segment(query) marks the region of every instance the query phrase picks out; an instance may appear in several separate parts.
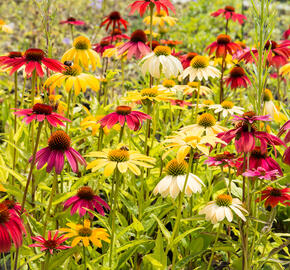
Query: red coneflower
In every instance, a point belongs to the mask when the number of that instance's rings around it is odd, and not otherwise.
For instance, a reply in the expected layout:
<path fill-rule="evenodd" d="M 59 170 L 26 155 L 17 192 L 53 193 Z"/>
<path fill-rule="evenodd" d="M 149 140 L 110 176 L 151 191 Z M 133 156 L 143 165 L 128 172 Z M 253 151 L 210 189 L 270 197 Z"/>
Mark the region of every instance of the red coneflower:
<path fill-rule="evenodd" d="M 236 50 L 241 49 L 239 45 L 236 43 L 232 42 L 230 37 L 229 35 L 221 34 L 219 36 L 218 34 L 217 40 L 206 47 L 206 50 L 209 50 L 209 55 L 211 55 L 215 50 L 215 55 L 217 58 L 221 57 L 225 57 L 227 54 L 228 52 L 231 56 Z"/>
<path fill-rule="evenodd" d="M 166 13 L 168 16 L 169 14 L 168 8 L 172 10 L 175 15 L 175 8 L 172 3 L 168 0 L 138 0 L 129 5 L 130 9 L 130 11 L 129 15 L 131 15 L 136 11 L 138 11 L 141 17 L 143 16 L 147 9 L 149 5 L 155 5 L 157 10 L 157 14 L 158 12 L 159 14 L 162 8 Z"/>
<path fill-rule="evenodd" d="M 124 27 L 126 31 L 127 30 L 127 26 L 129 23 L 121 17 L 121 15 L 118 11 L 114 11 L 109 14 L 109 15 L 105 17 L 105 20 L 101 23 L 100 27 L 107 25 L 106 28 L 106 32 L 112 23 L 112 29 L 115 29 L 116 25 L 117 25 L 120 30 L 121 23 Z"/>
<path fill-rule="evenodd" d="M 6 61 L 9 60 L 17 58 L 21 58 L 23 56 L 22 53 L 23 52 L 13 51 L 11 52 L 10 52 L 6 55 L 0 56 L 0 66 L 1 66 L 5 65 Z"/>
<path fill-rule="evenodd" d="M 278 205 L 278 203 L 282 203 L 283 205 L 288 206 L 290 205 L 290 188 L 288 188 L 280 189 L 271 187 L 267 187 L 267 189 L 262 191 L 262 196 L 255 201 L 257 202 L 262 201 L 266 199 L 265 204 L 266 209 L 269 206 L 274 207 Z"/>
<path fill-rule="evenodd" d="M 245 72 L 243 68 L 237 65 L 231 69 L 229 75 L 225 80 L 227 87 L 231 86 L 231 89 L 241 88 L 242 87 L 247 88 L 251 83 Z"/>
<path fill-rule="evenodd" d="M 288 63 L 288 59 L 290 56 L 290 41 L 288 40 L 283 41 L 279 44 L 273 40 L 269 41 L 269 39 L 264 46 L 264 50 L 265 54 L 268 53 L 266 59 L 267 57 L 267 65 L 272 66 L 274 66 L 278 68 Z M 238 60 L 240 61 L 244 59 L 246 63 L 250 63 L 255 62 L 258 58 L 258 51 L 257 49 L 253 49 L 251 50 L 246 52 L 241 55 Z M 253 58 L 253 54 L 254 56 L 256 58 Z"/>
<path fill-rule="evenodd" d="M 174 40 L 161 40 L 161 44 L 163 44 L 169 46 L 171 48 L 176 47 L 174 46 L 179 45 L 183 43 L 182 41 Z"/>
<path fill-rule="evenodd" d="M 116 47 L 115 46 L 111 44 L 110 45 L 110 41 L 104 38 L 100 41 L 100 43 L 98 44 L 93 44 L 93 50 L 100 54 L 102 56 L 104 51 L 107 49 L 112 48 Z"/>
<path fill-rule="evenodd" d="M 105 214 L 103 207 L 107 209 L 108 210 L 110 210 L 110 208 L 106 202 L 98 196 L 95 193 L 91 188 L 87 186 L 80 187 L 76 195 L 68 199 L 64 204 L 64 210 L 65 210 L 71 206 L 72 206 L 71 211 L 71 215 L 72 215 L 78 211 L 80 217 L 83 217 L 87 212 L 86 208 L 95 211 L 104 216 Z M 91 217 L 93 218 L 94 215 L 92 213 L 88 212 Z"/>
<path fill-rule="evenodd" d="M 20 203 L 18 203 L 13 200 L 6 200 L 2 202 L 7 206 L 9 210 L 14 212 L 18 215 L 22 214 L 21 213 L 21 207 Z"/>
<path fill-rule="evenodd" d="M 68 239 L 65 235 L 59 235 L 59 231 L 56 231 L 53 238 L 52 239 L 52 235 L 51 231 L 48 231 L 48 236 L 47 241 L 45 238 L 41 236 L 31 237 L 31 239 L 39 243 L 37 243 L 29 245 L 29 247 L 40 247 L 41 252 L 46 251 L 48 251 L 52 256 L 53 254 L 53 252 L 59 250 L 63 250 L 71 248 L 71 246 L 63 245 L 61 244 L 64 242 Z"/>
<path fill-rule="evenodd" d="M 127 59 L 128 59 L 132 58 L 133 54 L 137 59 L 140 59 L 150 52 L 150 48 L 146 45 L 147 38 L 145 32 L 141 30 L 135 30 L 131 35 L 130 40 L 118 48 L 118 54 L 121 55 L 126 52 L 127 52 Z"/>
<path fill-rule="evenodd" d="M 25 73 L 29 76 L 31 75 L 33 71 L 37 71 L 36 72 L 39 77 L 43 77 L 44 75 L 42 65 L 46 66 L 49 69 L 55 72 L 61 72 L 65 70 L 64 65 L 60 62 L 56 60 L 44 57 L 46 56 L 44 51 L 40 49 L 34 48 L 29 48 L 31 49 L 26 50 L 23 56 L 21 57 L 13 58 L 6 60 L 3 67 L 6 69 L 11 67 L 10 74 L 10 75 L 21 68 L 24 64 L 25 66 Z"/>
<path fill-rule="evenodd" d="M 231 6 L 227 6 L 223 9 L 220 9 L 215 12 L 212 13 L 211 16 L 216 17 L 220 15 L 224 16 L 226 20 L 228 20 L 230 19 L 234 21 L 238 21 L 241 24 L 243 24 L 246 19 L 247 21 L 247 17 L 241 14 L 237 13 L 235 13 L 235 8 Z"/>
<path fill-rule="evenodd" d="M 160 46 L 160 43 L 156 40 L 152 40 L 152 51 L 154 51 L 154 49 L 158 46 Z M 145 44 L 149 47 L 150 47 L 150 43 L 149 41 Z"/>
<path fill-rule="evenodd" d="M 19 216 L 13 211 L 9 210 L 6 204 L 4 203 L 0 203 L 0 252 L 9 252 L 11 248 L 12 242 L 13 242 L 16 248 L 18 248 L 22 245 L 23 233 L 25 233 L 25 229 L 21 220 Z"/>
<path fill-rule="evenodd" d="M 60 21 L 60 24 L 64 24 L 77 25 L 84 25 L 85 23 L 86 22 L 79 20 L 74 19 L 76 18 L 70 17 L 66 20 Z"/>
<path fill-rule="evenodd" d="M 121 29 L 116 28 L 111 31 L 111 35 L 104 38 L 102 39 L 108 41 L 111 43 L 115 41 L 120 41 L 124 39 L 129 39 L 131 38 L 127 35 L 122 33 Z"/>
<path fill-rule="evenodd" d="M 285 40 L 287 40 L 290 35 L 290 25 L 289 28 L 282 34 L 284 35 L 282 35 Z"/>
<path fill-rule="evenodd" d="M 49 124 L 55 127 L 59 126 L 57 125 L 65 126 L 63 122 L 61 121 L 66 121 L 70 122 L 72 121 L 68 119 L 54 112 L 53 113 L 53 108 L 49 105 L 38 103 L 36 103 L 33 107 L 32 109 L 14 109 L 17 111 L 14 114 L 21 117 L 21 116 L 25 116 L 22 121 L 28 124 L 34 120 L 41 122 L 45 120 L 47 120 Z"/>
<path fill-rule="evenodd" d="M 181 55 L 179 59 L 181 62 L 184 69 L 185 69 L 190 66 L 190 63 L 193 58 L 199 54 L 193 52 L 189 52 L 191 53 L 187 53 L 186 55 Z"/>
<path fill-rule="evenodd" d="M 152 119 L 150 118 L 152 117 L 144 113 L 137 111 L 132 111 L 131 107 L 127 106 L 117 106 L 116 111 L 107 115 L 99 121 L 102 127 L 112 128 L 118 121 L 121 126 L 124 126 L 125 122 L 126 122 L 128 126 L 131 130 L 136 131 L 140 129 L 144 120 L 148 119 Z"/>
<path fill-rule="evenodd" d="M 41 169 L 47 162 L 46 172 L 51 172 L 54 167 L 57 174 L 60 174 L 64 166 L 64 157 L 65 155 L 71 167 L 73 172 L 78 173 L 78 163 L 86 167 L 86 162 L 82 156 L 76 150 L 71 147 L 71 140 L 69 136 L 62 130 L 57 131 L 53 132 L 48 140 L 48 146 L 40 150 L 36 153 L 35 164 L 37 164 L 37 169 Z M 32 162 L 32 157 L 30 157 L 29 162 Z"/>

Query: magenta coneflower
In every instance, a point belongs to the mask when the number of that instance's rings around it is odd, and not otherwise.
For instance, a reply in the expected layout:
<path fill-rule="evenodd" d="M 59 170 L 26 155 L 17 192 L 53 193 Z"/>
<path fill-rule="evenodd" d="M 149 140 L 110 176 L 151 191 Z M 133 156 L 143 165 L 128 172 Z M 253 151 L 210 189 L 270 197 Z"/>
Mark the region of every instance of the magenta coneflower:
<path fill-rule="evenodd" d="M 175 8 L 172 3 L 168 0 L 138 0 L 129 5 L 130 9 L 130 11 L 129 15 L 131 15 L 136 11 L 138 11 L 141 17 L 143 16 L 150 4 L 156 5 L 157 13 L 160 13 L 161 9 L 162 9 L 167 13 L 165 14 L 169 15 L 168 8 L 172 10 L 175 14 Z"/>
<path fill-rule="evenodd" d="M 229 35 L 221 34 L 217 37 L 217 40 L 206 47 L 206 50 L 209 50 L 209 55 L 210 55 L 214 52 L 215 52 L 215 56 L 218 58 L 220 57 L 224 57 L 228 54 L 232 55 L 233 53 L 239 49 L 241 49 L 239 45 L 236 43 L 232 42 L 230 37 Z"/>
<path fill-rule="evenodd" d="M 225 151 L 224 153 L 215 155 L 216 156 L 208 157 L 208 159 L 204 161 L 204 163 L 209 165 L 210 166 L 223 166 L 228 167 L 226 166 L 234 167 L 238 167 L 236 166 L 240 163 L 237 160 L 237 156 L 234 154 L 229 153 L 231 152 Z"/>
<path fill-rule="evenodd" d="M 265 204 L 266 209 L 268 206 L 273 207 L 277 206 L 279 204 L 277 203 L 282 203 L 283 205 L 288 206 L 290 205 L 290 188 L 288 188 L 280 189 L 271 187 L 267 187 L 267 189 L 262 191 L 262 196 L 256 200 L 257 202 L 262 201 L 266 199 Z"/>
<path fill-rule="evenodd" d="M 109 14 L 109 15 L 104 18 L 105 20 L 101 23 L 100 27 L 106 25 L 106 32 L 111 24 L 112 25 L 112 29 L 116 29 L 115 28 L 117 25 L 120 30 L 121 23 L 124 27 L 126 31 L 127 30 L 127 26 L 129 23 L 121 17 L 121 15 L 118 11 L 114 11 Z"/>
<path fill-rule="evenodd" d="M 179 107 L 192 106 L 192 103 L 184 101 L 185 100 L 174 99 L 176 100 L 169 100 L 172 105 L 179 106 Z"/>
<path fill-rule="evenodd" d="M 57 174 L 60 174 L 64 166 L 64 157 L 65 155 L 71 167 L 73 172 L 78 173 L 78 163 L 86 167 L 86 162 L 82 156 L 74 149 L 70 146 L 71 144 L 71 140 L 69 136 L 62 130 L 57 131 L 53 132 L 48 140 L 48 147 L 44 148 L 40 150 L 36 153 L 35 163 L 37 164 L 37 169 L 41 169 L 47 162 L 46 172 L 51 172 L 54 167 Z M 29 162 L 32 162 L 32 157 L 30 157 Z"/>
<path fill-rule="evenodd" d="M 272 180 L 276 179 L 279 174 L 279 171 L 277 170 L 267 170 L 262 167 L 258 167 L 257 169 L 248 170 L 241 175 L 255 179 L 256 178 L 268 180 Z"/>
<path fill-rule="evenodd" d="M 286 130 L 287 132 L 284 139 L 284 141 L 287 145 L 288 141 L 289 143 L 290 141 L 290 121 L 289 119 L 280 129 L 278 135 L 280 137 L 286 132 Z M 287 130 L 289 130 L 289 131 L 288 131 Z"/>
<path fill-rule="evenodd" d="M 135 30 L 131 35 L 130 40 L 122 45 L 118 48 L 118 54 L 121 55 L 126 52 L 127 52 L 127 59 L 128 59 L 132 58 L 133 54 L 137 59 L 140 59 L 150 52 L 150 48 L 146 45 L 147 38 L 145 32 L 141 30 Z"/>
<path fill-rule="evenodd" d="M 94 51 L 95 51 L 101 55 L 102 56 L 104 51 L 107 49 L 114 48 L 115 46 L 111 44 L 110 45 L 110 41 L 105 39 L 104 37 L 100 42 L 99 44 L 93 44 L 94 48 L 93 46 Z"/>
<path fill-rule="evenodd" d="M 108 43 L 111 43 L 115 41 L 120 41 L 124 39 L 129 39 L 131 38 L 127 35 L 122 33 L 121 29 L 116 28 L 111 31 L 111 35 L 104 38 L 102 39 L 108 41 L 110 42 Z"/>
<path fill-rule="evenodd" d="M 247 88 L 251 83 L 245 72 L 243 68 L 237 65 L 231 69 L 229 75 L 225 80 L 227 87 L 231 86 L 231 89 L 242 88 L 242 87 Z"/>
<path fill-rule="evenodd" d="M 18 248 L 22 245 L 23 233 L 25 233 L 25 229 L 21 220 L 19 216 L 13 211 L 9 210 L 6 204 L 4 203 L 0 203 L 0 252 L 9 252 L 11 248 L 12 242 L 13 242 L 16 248 Z"/>
<path fill-rule="evenodd" d="M 63 245 L 61 244 L 64 242 L 68 239 L 65 235 L 59 235 L 59 231 L 56 231 L 53 238 L 52 237 L 51 231 L 48 231 L 48 236 L 47 240 L 43 237 L 41 236 L 31 237 L 31 239 L 39 243 L 37 243 L 29 245 L 29 247 L 40 247 L 41 252 L 46 251 L 48 251 L 52 256 L 53 254 L 53 252 L 59 250 L 63 250 L 71 248 L 71 246 Z"/>
<path fill-rule="evenodd" d="M 290 166 L 290 147 L 287 147 L 283 155 L 283 159 L 282 159 L 284 163 Z"/>
<path fill-rule="evenodd" d="M 289 38 L 290 34 L 290 25 L 289 28 L 282 34 L 284 35 L 282 35 L 285 40 L 287 40 Z"/>
<path fill-rule="evenodd" d="M 14 212 L 18 215 L 22 214 L 21 213 L 21 207 L 20 203 L 18 203 L 13 200 L 6 200 L 2 202 L 7 206 L 9 210 Z"/>
<path fill-rule="evenodd" d="M 94 194 L 96 193 L 91 188 L 87 186 L 80 187 L 76 195 L 68 199 L 64 204 L 64 210 L 65 210 L 71 206 L 72 206 L 71 211 L 71 215 L 75 214 L 78 210 L 80 217 L 83 217 L 87 212 L 86 208 L 95 211 L 104 216 L 105 214 L 103 207 L 107 209 L 108 210 L 110 210 L 110 208 L 106 202 L 98 196 Z M 88 212 L 91 217 L 93 218 L 94 215 L 92 213 Z"/>
<path fill-rule="evenodd" d="M 70 17 L 66 20 L 60 21 L 60 24 L 64 24 L 75 25 L 84 25 L 85 23 L 84 21 L 78 20 L 72 17 Z"/>
<path fill-rule="evenodd" d="M 216 17 L 220 15 L 224 16 L 226 20 L 228 20 L 230 19 L 234 21 L 238 21 L 240 23 L 238 24 L 243 24 L 247 17 L 241 14 L 237 13 L 235 13 L 235 8 L 231 6 L 227 6 L 223 9 L 220 9 L 215 12 L 212 13 L 211 16 Z"/>
<path fill-rule="evenodd" d="M 12 58 L 8 60 L 5 61 L 5 65 L 3 66 L 6 70 L 6 68 L 11 68 L 10 73 L 10 75 L 21 68 L 24 64 L 25 66 L 25 73 L 29 76 L 31 75 L 33 71 L 37 71 L 36 72 L 39 77 L 43 77 L 44 76 L 44 72 L 42 66 L 43 65 L 47 68 L 55 72 L 61 72 L 65 70 L 64 65 L 60 62 L 54 59 L 47 58 L 44 51 L 40 49 L 35 48 L 31 48 L 27 50 L 26 50 L 23 56 L 22 57 Z"/>
<path fill-rule="evenodd" d="M 45 118 L 48 122 L 48 123 L 55 127 L 57 127 L 57 125 L 65 126 L 63 122 L 61 121 L 66 121 L 71 122 L 70 120 L 54 112 L 53 113 L 53 108 L 49 105 L 38 103 L 36 103 L 33 107 L 32 109 L 14 109 L 17 111 L 14 114 L 21 117 L 21 116 L 25 116 L 22 121 L 28 124 L 34 120 L 41 122 L 45 120 Z"/>
<path fill-rule="evenodd" d="M 116 123 L 118 123 L 122 126 L 124 126 L 125 122 L 126 122 L 128 126 L 131 130 L 136 131 L 140 129 L 144 120 L 148 119 L 152 119 L 150 118 L 152 117 L 142 112 L 136 111 L 132 111 L 132 108 L 128 106 L 118 106 L 114 112 L 107 115 L 99 121 L 102 127 L 112 128 Z"/>
<path fill-rule="evenodd" d="M 181 55 L 179 58 L 179 59 L 181 62 L 184 69 L 185 69 L 190 66 L 190 63 L 193 58 L 199 54 L 193 52 L 189 52 L 191 53 L 187 53 L 186 55 Z"/>

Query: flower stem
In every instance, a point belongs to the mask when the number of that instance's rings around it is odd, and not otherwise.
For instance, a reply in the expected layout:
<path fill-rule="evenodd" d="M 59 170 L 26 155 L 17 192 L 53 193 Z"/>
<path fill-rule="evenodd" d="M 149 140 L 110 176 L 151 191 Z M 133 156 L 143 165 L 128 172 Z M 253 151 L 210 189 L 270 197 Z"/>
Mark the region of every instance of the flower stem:
<path fill-rule="evenodd" d="M 84 244 L 83 246 L 83 257 L 84 265 L 83 263 L 84 267 L 84 270 L 87 270 L 86 257 L 86 250 Z"/>
<path fill-rule="evenodd" d="M 222 221 L 219 225 L 217 234 L 216 235 L 215 241 L 213 246 L 210 259 L 208 265 L 207 270 L 210 270 L 211 265 L 213 260 L 215 249 L 220 233 L 220 232 L 222 228 L 222 223 L 223 225 Z M 244 269 L 246 270 L 245 267 Z"/>
<path fill-rule="evenodd" d="M 70 25 L 70 29 L 72 41 L 73 43 L 74 39 L 73 26 L 74 25 Z"/>
<path fill-rule="evenodd" d="M 147 143 L 148 145 L 148 140 L 150 137 L 150 121 L 151 120 L 147 119 L 146 128 L 145 135 L 144 150 L 144 154 L 147 155 L 149 154 L 149 149 Z M 151 104 L 148 100 L 147 109 L 146 113 L 149 115 L 150 115 L 151 105 Z"/>
<path fill-rule="evenodd" d="M 220 104 L 221 104 L 224 98 L 224 93 L 223 82 L 223 78 L 225 67 L 225 56 L 226 58 L 225 54 L 222 59 L 221 71 L 220 84 Z"/>
<path fill-rule="evenodd" d="M 98 144 L 98 149 L 96 150 L 101 151 L 102 149 L 102 144 L 103 136 L 104 132 L 102 127 L 99 128 Z"/>
<path fill-rule="evenodd" d="M 119 143 L 121 143 L 123 137 L 125 125 L 125 123 L 124 123 L 120 130 Z"/>
<path fill-rule="evenodd" d="M 200 90 L 200 84 L 201 84 L 199 80 L 198 83 L 198 88 L 196 100 L 196 106 L 195 117 L 195 121 L 196 123 L 198 113 L 199 105 Z"/>
<path fill-rule="evenodd" d="M 14 75 L 14 83 L 15 87 L 14 92 L 15 96 L 14 97 L 14 108 L 17 108 L 18 104 L 18 94 L 17 77 L 17 72 L 15 72 Z M 15 138 L 13 138 L 14 143 L 13 158 L 13 163 L 12 167 L 13 171 L 15 171 L 16 165 L 16 143 Z M 15 113 L 14 118 L 14 128 L 13 133 L 14 137 L 16 134 L 17 128 L 17 117 Z M 12 176 L 12 185 L 16 184 L 15 183 L 15 178 L 16 177 Z"/>
<path fill-rule="evenodd" d="M 72 89 L 71 89 L 68 94 L 67 103 L 67 115 L 66 115 L 69 120 L 70 118 L 71 101 Z M 68 133 L 69 123 L 68 121 L 66 124 L 66 133 Z"/>

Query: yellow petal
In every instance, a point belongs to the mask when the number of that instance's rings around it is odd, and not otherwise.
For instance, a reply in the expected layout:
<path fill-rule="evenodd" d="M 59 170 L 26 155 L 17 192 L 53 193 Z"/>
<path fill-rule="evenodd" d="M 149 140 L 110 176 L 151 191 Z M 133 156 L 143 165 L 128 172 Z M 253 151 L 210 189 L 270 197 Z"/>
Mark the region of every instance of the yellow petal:
<path fill-rule="evenodd" d="M 117 163 L 118 162 L 111 162 L 113 161 L 109 162 L 106 166 L 104 170 L 104 175 L 107 177 L 111 175 L 116 167 Z"/>
<path fill-rule="evenodd" d="M 71 244 L 72 247 L 76 246 L 82 239 L 82 237 L 77 237 L 75 238 L 74 238 Z"/>

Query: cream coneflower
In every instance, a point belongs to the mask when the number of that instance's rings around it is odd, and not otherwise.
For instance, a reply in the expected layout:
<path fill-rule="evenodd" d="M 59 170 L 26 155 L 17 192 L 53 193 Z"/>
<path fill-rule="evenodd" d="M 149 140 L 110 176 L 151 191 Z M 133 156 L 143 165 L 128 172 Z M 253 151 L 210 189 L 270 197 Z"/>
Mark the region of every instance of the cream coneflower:
<path fill-rule="evenodd" d="M 217 104 L 211 105 L 210 104 L 209 109 L 213 109 L 216 114 L 221 112 L 221 113 L 224 118 L 231 115 L 236 114 L 243 114 L 244 112 L 244 108 L 236 106 L 234 106 L 234 103 L 230 101 L 226 100 L 221 103 L 222 104 Z"/>
<path fill-rule="evenodd" d="M 186 86 L 185 84 L 183 91 L 184 95 L 186 95 L 191 94 L 195 92 L 196 94 L 198 91 L 198 82 L 188 82 Z M 209 87 L 200 85 L 200 91 L 199 89 L 200 96 L 207 96 L 213 92 Z"/>
<path fill-rule="evenodd" d="M 188 163 L 184 160 L 178 163 L 177 159 L 172 159 L 167 165 L 165 170 L 167 174 L 157 185 L 153 191 L 154 195 L 157 195 L 157 193 L 160 193 L 162 197 L 166 197 L 169 195 L 175 199 L 183 189 L 187 175 Z M 194 193 L 201 193 L 204 184 L 200 178 L 190 172 L 189 174 L 185 190 L 185 195 L 190 196 Z"/>
<path fill-rule="evenodd" d="M 216 135 L 221 132 L 223 132 L 229 130 L 225 127 L 220 126 L 216 121 L 215 117 L 210 113 L 202 113 L 197 119 L 197 123 L 192 125 L 186 126 L 182 128 L 181 127 L 181 131 L 189 131 L 200 132 L 204 133 L 204 131 L 206 135 Z"/>
<path fill-rule="evenodd" d="M 197 55 L 191 60 L 190 65 L 190 66 L 185 69 L 182 73 L 181 77 L 184 79 L 189 76 L 189 81 L 193 81 L 197 78 L 200 82 L 203 79 L 208 80 L 209 77 L 215 78 L 220 76 L 220 71 L 212 66 L 209 65 L 209 61 L 208 57 L 204 56 Z"/>
<path fill-rule="evenodd" d="M 164 74 L 166 78 L 170 78 L 172 76 L 176 76 L 180 73 L 182 72 L 183 68 L 181 62 L 175 57 L 171 55 L 171 51 L 170 47 L 166 46 L 157 46 L 152 53 L 149 54 L 142 58 L 140 62 L 141 68 L 141 70 L 144 76 L 148 71 L 150 73 L 152 77 L 159 78 L 160 78 L 161 74 Z"/>
<path fill-rule="evenodd" d="M 100 58 L 97 52 L 96 52 L 91 48 L 91 44 L 89 39 L 83 36 L 78 36 L 80 37 L 75 38 L 73 42 L 73 48 L 72 48 L 65 52 L 61 60 L 63 62 L 68 61 L 72 61 L 76 64 L 81 65 L 87 70 L 89 69 L 89 65 L 91 65 L 93 72 L 96 68 L 101 66 L 100 62 Z"/>
<path fill-rule="evenodd" d="M 235 198 L 232 198 L 230 195 L 224 194 L 221 195 L 217 196 L 216 200 L 212 201 L 211 201 L 198 213 L 201 214 L 205 214 L 206 216 L 206 220 L 211 221 L 213 225 L 214 224 L 215 224 L 222 221 L 226 218 L 231 223 L 233 219 L 233 215 L 232 211 L 236 214 L 244 221 L 246 221 L 246 219 L 243 213 L 241 212 L 248 213 L 246 209 L 243 208 L 242 203 L 239 199 Z"/>
<path fill-rule="evenodd" d="M 163 80 L 163 81 L 161 85 L 158 85 L 158 89 L 161 90 L 165 90 L 170 92 L 174 94 L 175 94 L 179 91 L 181 91 L 181 88 L 180 90 L 179 85 L 176 85 L 175 81 L 170 79 L 167 79 Z"/>

